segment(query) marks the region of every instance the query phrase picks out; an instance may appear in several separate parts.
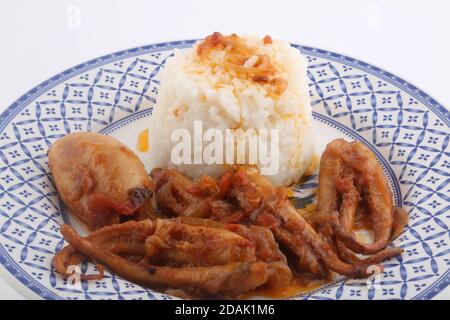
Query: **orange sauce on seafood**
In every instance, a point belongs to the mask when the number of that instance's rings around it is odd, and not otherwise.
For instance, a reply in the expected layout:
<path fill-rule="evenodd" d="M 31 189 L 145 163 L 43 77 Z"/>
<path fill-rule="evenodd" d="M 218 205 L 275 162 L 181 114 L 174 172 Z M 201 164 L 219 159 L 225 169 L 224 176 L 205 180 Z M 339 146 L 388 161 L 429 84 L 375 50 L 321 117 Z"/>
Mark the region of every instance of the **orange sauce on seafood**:
<path fill-rule="evenodd" d="M 138 136 L 137 149 L 138 151 L 143 152 L 147 152 L 149 149 L 149 138 L 148 140 L 149 134 L 149 129 L 144 129 L 146 130 L 141 131 Z"/>
<path fill-rule="evenodd" d="M 290 284 L 286 286 L 277 288 L 260 288 L 256 289 L 244 294 L 241 299 L 248 299 L 260 297 L 265 297 L 275 299 L 280 299 L 292 297 L 318 288 L 330 281 L 328 280 L 316 280 L 310 281 L 306 284 L 298 278 L 293 278 Z"/>

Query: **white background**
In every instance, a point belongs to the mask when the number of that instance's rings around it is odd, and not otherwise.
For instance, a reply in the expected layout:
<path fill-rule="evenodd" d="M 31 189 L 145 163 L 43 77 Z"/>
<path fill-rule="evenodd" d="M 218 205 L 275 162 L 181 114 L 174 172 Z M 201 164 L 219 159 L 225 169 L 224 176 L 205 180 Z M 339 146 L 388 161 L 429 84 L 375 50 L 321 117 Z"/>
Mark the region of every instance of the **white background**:
<path fill-rule="evenodd" d="M 59 72 L 90 59 L 124 49 L 162 41 L 201 38 L 214 31 L 244 33 L 266 34 L 300 44 L 326 49 L 351 56 L 376 65 L 401 77 L 422 89 L 446 106 L 450 106 L 450 85 L 449 35 L 450 31 L 449 2 L 444 0 L 415 1 L 411 0 L 355 0 L 263 1 L 227 0 L 217 1 L 207 0 L 187 1 L 87 0 L 83 1 L 51 0 L 0 0 L 0 112 L 15 101 L 20 95 Z M 9 284 L 0 278 L 0 299 L 19 299 L 23 296 L 11 287 L 12 279 L 4 277 Z M 450 300 L 450 289 L 437 297 Z"/>

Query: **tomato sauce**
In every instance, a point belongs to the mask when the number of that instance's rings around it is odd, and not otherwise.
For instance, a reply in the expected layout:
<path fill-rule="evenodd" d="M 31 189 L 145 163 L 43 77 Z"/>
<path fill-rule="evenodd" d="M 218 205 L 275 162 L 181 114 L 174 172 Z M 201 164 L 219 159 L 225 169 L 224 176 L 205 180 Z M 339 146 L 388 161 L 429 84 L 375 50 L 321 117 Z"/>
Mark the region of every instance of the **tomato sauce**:
<path fill-rule="evenodd" d="M 248 299 L 260 297 L 264 297 L 276 299 L 280 299 L 292 297 L 318 288 L 329 282 L 329 280 L 314 280 L 306 282 L 298 278 L 294 278 L 289 285 L 277 288 L 259 288 L 244 294 L 241 299 Z"/>

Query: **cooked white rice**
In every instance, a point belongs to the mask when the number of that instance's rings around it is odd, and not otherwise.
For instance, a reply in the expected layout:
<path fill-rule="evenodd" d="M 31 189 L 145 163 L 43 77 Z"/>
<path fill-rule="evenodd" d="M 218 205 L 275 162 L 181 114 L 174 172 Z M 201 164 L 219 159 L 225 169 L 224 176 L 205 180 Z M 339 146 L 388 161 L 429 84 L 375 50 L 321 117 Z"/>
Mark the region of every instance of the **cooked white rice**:
<path fill-rule="evenodd" d="M 307 66 L 304 58 L 297 49 L 291 47 L 288 42 L 275 40 L 270 44 L 265 44 L 260 36 L 242 36 L 247 45 L 255 49 L 257 54 L 268 56 L 275 67 L 278 75 L 287 81 L 288 85 L 284 92 L 278 96 L 268 94 L 268 86 L 246 79 L 240 79 L 219 65 L 224 53 L 219 50 L 213 52 L 210 59 L 218 64 L 204 64 L 195 51 L 198 44 L 191 49 L 175 51 L 174 56 L 169 59 L 161 73 L 161 84 L 157 101 L 151 118 L 149 135 L 151 167 L 166 167 L 175 168 L 195 179 L 205 173 L 217 177 L 227 169 L 224 165 L 192 164 L 175 165 L 171 160 L 171 151 L 176 142 L 171 142 L 171 135 L 174 129 L 185 128 L 193 135 L 193 124 L 196 119 L 202 121 L 203 132 L 210 128 L 216 128 L 223 132 L 228 128 L 255 129 L 262 128 L 279 130 L 280 142 L 279 169 L 277 173 L 268 177 L 270 181 L 278 185 L 288 185 L 298 180 L 310 165 L 313 149 L 313 143 L 311 125 L 311 109 L 308 91 L 306 70 Z M 262 165 L 258 161 L 257 168 Z"/>

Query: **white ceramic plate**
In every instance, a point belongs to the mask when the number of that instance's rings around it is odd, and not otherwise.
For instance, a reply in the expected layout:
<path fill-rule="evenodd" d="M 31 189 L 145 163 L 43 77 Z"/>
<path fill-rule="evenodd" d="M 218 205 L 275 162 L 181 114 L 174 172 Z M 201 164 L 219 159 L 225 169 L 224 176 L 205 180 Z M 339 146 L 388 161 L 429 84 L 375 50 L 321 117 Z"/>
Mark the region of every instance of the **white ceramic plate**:
<path fill-rule="evenodd" d="M 49 173 L 46 151 L 52 142 L 70 132 L 81 131 L 94 131 L 112 135 L 135 150 L 137 135 L 147 125 L 159 88 L 158 73 L 174 49 L 191 47 L 194 40 L 151 45 L 120 52 L 89 61 L 59 74 L 26 93 L 0 116 L 0 261 L 9 273 L 30 290 L 45 299 L 170 299 L 171 297 L 142 287 L 108 273 L 104 280 L 83 282 L 80 287 L 70 288 L 51 266 L 52 257 L 64 244 L 58 228 L 63 222 L 72 222 L 59 199 Z M 366 280 L 352 280 L 337 278 L 335 282 L 295 298 L 302 299 L 430 299 L 449 284 L 450 247 L 449 234 L 450 188 L 450 116 L 446 109 L 419 89 L 389 73 L 357 60 L 333 53 L 308 47 L 293 45 L 307 56 L 309 67 L 310 92 L 317 135 L 317 152 L 320 153 L 327 142 L 337 137 L 361 140 L 375 152 L 387 175 L 397 206 L 402 206 L 410 213 L 410 225 L 394 243 L 405 250 L 402 256 L 386 262 L 383 275 L 374 281 L 375 286 L 367 286 Z M 317 186 L 316 176 L 312 176 L 307 182 L 296 187 L 296 197 L 305 197 Z M 82 272 L 93 272 L 94 265 L 86 263 L 82 265 Z M 145 164 L 145 155 L 140 154 Z"/>

